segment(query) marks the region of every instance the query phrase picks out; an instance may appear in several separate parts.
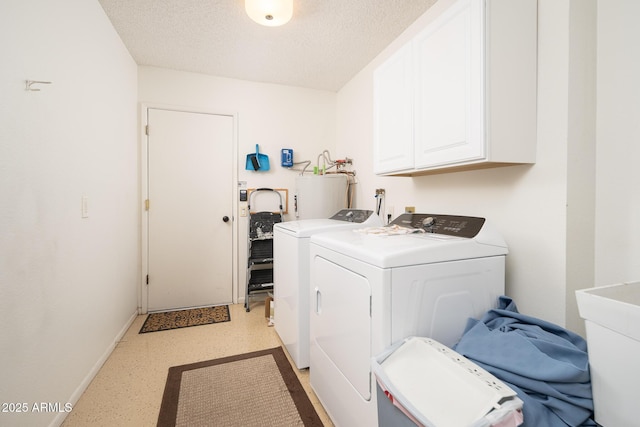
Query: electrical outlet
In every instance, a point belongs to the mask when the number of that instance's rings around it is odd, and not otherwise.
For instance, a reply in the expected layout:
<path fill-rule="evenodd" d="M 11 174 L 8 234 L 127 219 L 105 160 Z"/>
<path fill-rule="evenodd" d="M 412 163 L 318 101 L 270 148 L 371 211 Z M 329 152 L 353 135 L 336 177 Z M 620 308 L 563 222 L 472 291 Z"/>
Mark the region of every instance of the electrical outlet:
<path fill-rule="evenodd" d="M 241 208 L 240 206 L 240 217 L 246 217 L 247 215 L 247 208 L 246 206 L 242 206 Z"/>

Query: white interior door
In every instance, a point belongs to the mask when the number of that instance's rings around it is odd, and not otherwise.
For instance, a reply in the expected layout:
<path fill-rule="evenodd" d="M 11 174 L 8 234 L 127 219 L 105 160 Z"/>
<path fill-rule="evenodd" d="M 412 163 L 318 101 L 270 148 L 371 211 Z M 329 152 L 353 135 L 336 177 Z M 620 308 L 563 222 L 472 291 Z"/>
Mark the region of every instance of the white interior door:
<path fill-rule="evenodd" d="M 148 108 L 148 117 L 148 223 L 148 311 L 154 311 L 232 303 L 232 240 L 233 172 L 232 168 L 233 150 L 233 117 L 229 116 Z"/>

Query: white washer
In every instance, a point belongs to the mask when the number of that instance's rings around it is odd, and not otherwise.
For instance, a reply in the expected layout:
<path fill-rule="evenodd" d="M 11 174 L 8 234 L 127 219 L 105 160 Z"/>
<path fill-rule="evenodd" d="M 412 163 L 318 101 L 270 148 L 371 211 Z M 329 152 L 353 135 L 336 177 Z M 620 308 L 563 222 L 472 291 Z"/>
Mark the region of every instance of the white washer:
<path fill-rule="evenodd" d="M 430 337 L 448 346 L 454 345 L 460 337 L 469 317 L 478 318 L 496 305 L 497 298 L 504 293 L 505 257 L 508 251 L 505 242 L 482 218 L 424 214 L 403 214 L 390 225 L 418 229 L 422 228 L 428 233 L 396 235 L 375 235 L 349 231 L 330 232 L 312 236 L 310 247 L 311 297 L 310 338 L 310 381 L 313 389 L 336 426 L 377 426 L 376 382 L 371 369 L 371 359 L 393 344 L 409 336 Z"/>
<path fill-rule="evenodd" d="M 323 232 L 383 225 L 380 218 L 369 210 L 344 209 L 327 219 L 312 219 L 279 223 L 274 226 L 274 321 L 276 330 L 297 368 L 301 369 L 309 367 L 309 303 L 310 299 L 309 290 L 309 242 L 311 236 Z"/>

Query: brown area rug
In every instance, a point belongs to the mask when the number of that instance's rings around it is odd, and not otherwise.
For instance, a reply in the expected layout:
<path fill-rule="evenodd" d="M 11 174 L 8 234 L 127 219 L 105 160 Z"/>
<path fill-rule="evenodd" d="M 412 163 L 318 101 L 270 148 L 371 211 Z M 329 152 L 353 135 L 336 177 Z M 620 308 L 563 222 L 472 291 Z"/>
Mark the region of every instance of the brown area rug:
<path fill-rule="evenodd" d="M 203 325 L 230 321 L 229 305 L 206 307 L 149 314 L 142 327 L 139 333 L 145 333 Z"/>
<path fill-rule="evenodd" d="M 260 426 L 319 426 L 323 425 L 292 368 L 282 348 L 279 347 L 265 350 L 169 368 L 168 375 L 157 425 L 159 427 L 178 426 L 182 427 L 213 426 L 235 427 Z"/>

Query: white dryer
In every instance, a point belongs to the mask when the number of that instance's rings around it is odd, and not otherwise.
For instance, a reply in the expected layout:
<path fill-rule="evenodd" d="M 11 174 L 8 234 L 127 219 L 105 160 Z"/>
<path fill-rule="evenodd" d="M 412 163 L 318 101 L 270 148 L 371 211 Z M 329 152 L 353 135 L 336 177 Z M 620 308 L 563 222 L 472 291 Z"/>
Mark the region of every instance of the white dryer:
<path fill-rule="evenodd" d="M 391 345 L 409 336 L 430 337 L 448 346 L 454 345 L 460 337 L 469 317 L 478 318 L 496 305 L 497 298 L 504 293 L 505 257 L 508 252 L 504 239 L 482 218 L 426 214 L 403 214 L 386 227 L 375 230 L 386 234 L 367 234 L 351 231 L 330 232 L 312 236 L 310 247 L 311 295 L 310 337 L 310 383 L 335 425 L 344 427 L 377 425 L 376 380 L 372 374 L 371 359 Z"/>
<path fill-rule="evenodd" d="M 309 307 L 310 299 L 309 288 L 309 242 L 311 236 L 323 232 L 359 228 L 382 225 L 381 219 L 370 210 L 344 209 L 327 219 L 311 219 L 278 223 L 274 227 L 274 317 L 275 329 L 292 359 L 298 369 L 308 368 L 309 364 Z"/>

